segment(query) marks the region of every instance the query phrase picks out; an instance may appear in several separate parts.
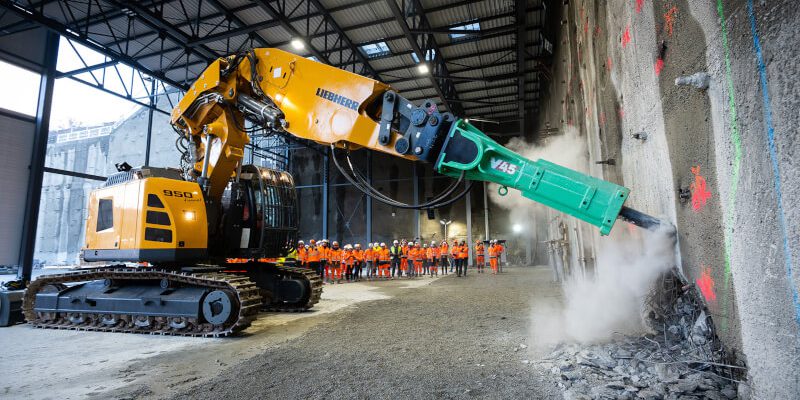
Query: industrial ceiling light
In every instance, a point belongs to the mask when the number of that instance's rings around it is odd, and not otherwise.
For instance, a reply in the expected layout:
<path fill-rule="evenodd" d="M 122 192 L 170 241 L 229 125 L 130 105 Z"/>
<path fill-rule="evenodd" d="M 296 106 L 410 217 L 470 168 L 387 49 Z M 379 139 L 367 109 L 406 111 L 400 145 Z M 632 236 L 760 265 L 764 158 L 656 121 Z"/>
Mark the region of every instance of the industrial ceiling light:
<path fill-rule="evenodd" d="M 302 50 L 305 48 L 305 44 L 302 40 L 298 38 L 295 38 L 291 40 L 291 45 L 294 49 L 298 50 Z"/>
<path fill-rule="evenodd" d="M 513 232 L 518 233 L 520 233 L 522 230 L 523 229 L 521 225 L 519 224 L 514 224 L 512 227 Z"/>
<path fill-rule="evenodd" d="M 417 68 L 419 73 L 423 74 L 427 74 L 429 71 L 429 67 L 424 63 L 420 63 Z"/>

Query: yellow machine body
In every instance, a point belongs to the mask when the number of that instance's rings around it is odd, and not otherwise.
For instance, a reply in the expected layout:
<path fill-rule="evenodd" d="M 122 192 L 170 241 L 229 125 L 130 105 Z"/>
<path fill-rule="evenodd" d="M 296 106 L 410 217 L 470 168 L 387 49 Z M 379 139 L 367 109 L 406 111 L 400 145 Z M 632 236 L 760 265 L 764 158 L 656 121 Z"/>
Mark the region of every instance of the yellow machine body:
<path fill-rule="evenodd" d="M 83 257 L 87 261 L 111 260 L 141 262 L 167 262 L 201 258 L 207 254 L 207 228 L 205 204 L 198 183 L 159 177 L 149 177 L 141 179 L 135 179 L 94 190 L 90 196 Z"/>

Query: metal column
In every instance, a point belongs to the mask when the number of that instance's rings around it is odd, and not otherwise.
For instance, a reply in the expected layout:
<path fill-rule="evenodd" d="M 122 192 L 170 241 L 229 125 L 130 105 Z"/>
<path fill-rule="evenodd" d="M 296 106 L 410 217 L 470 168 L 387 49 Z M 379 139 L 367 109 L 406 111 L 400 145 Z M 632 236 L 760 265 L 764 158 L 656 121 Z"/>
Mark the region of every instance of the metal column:
<path fill-rule="evenodd" d="M 471 190 L 469 194 L 468 192 L 465 197 L 466 228 L 466 240 L 468 248 L 468 266 L 473 267 L 473 255 L 472 224 L 471 199 Z M 466 187 L 469 187 L 470 181 L 465 181 L 464 183 Z"/>
<path fill-rule="evenodd" d="M 417 204 L 419 197 L 419 190 L 418 167 L 416 163 L 412 163 L 412 173 L 413 195 L 412 204 Z M 421 210 L 413 209 L 414 216 L 415 236 L 416 240 L 421 239 L 420 214 Z"/>
<path fill-rule="evenodd" d="M 489 214 L 488 191 L 488 184 L 485 180 L 483 183 L 483 192 L 484 214 L 484 225 L 485 227 L 484 240 L 489 240 L 489 235 L 490 231 L 489 226 Z"/>
<path fill-rule="evenodd" d="M 148 111 L 148 124 L 146 140 L 146 147 L 144 165 L 149 167 L 152 134 L 154 110 L 156 106 L 156 92 L 155 94 L 156 86 L 156 78 L 150 77 L 151 82 L 150 101 L 150 107 Z"/>
<path fill-rule="evenodd" d="M 366 198 L 366 217 L 365 215 L 366 223 L 366 243 L 372 243 L 372 224 L 373 200 L 371 196 L 365 194 Z M 372 184 L 372 152 L 368 150 L 367 155 L 367 180 L 371 186 Z"/>
<path fill-rule="evenodd" d="M 26 285 L 31 280 L 38 218 L 49 131 L 49 126 L 59 44 L 59 35 L 48 30 L 46 40 L 44 66 L 41 77 L 38 98 L 37 112 L 35 118 L 35 133 L 30 168 L 30 172 L 27 191 L 27 203 L 24 213 L 24 219 L 19 261 L 20 267 L 17 276 Z"/>
<path fill-rule="evenodd" d="M 322 222 L 321 239 L 327 239 L 328 235 L 328 206 L 329 184 L 329 167 L 330 149 L 328 148 L 325 152 L 323 158 L 323 168 L 322 175 L 323 179 L 322 186 Z"/>

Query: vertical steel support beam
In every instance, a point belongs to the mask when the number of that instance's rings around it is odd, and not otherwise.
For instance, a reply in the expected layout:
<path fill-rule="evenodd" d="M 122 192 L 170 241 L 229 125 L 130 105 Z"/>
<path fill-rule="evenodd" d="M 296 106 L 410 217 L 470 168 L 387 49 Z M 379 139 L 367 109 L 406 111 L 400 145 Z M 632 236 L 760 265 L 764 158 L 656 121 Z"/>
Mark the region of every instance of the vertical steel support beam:
<path fill-rule="evenodd" d="M 419 186 L 418 167 L 416 163 L 412 163 L 412 172 L 413 194 L 412 204 L 417 204 L 419 197 Z M 420 212 L 422 211 L 418 209 L 414 209 L 414 220 L 413 218 L 415 229 L 415 238 L 421 239 Z"/>
<path fill-rule="evenodd" d="M 30 172 L 27 190 L 27 204 L 25 210 L 19 260 L 20 267 L 17 276 L 26 285 L 31 280 L 39 210 L 49 131 L 49 126 L 59 44 L 59 34 L 48 30 L 46 38 L 44 66 L 40 81 L 37 110 L 35 120 L 34 142 L 29 170 Z"/>
<path fill-rule="evenodd" d="M 329 167 L 330 149 L 327 148 L 323 157 L 323 169 L 322 173 L 323 177 L 322 188 L 322 222 L 321 239 L 326 239 L 328 236 L 328 214 L 329 178 Z"/>
<path fill-rule="evenodd" d="M 148 111 L 148 124 L 146 140 L 146 146 L 144 166 L 149 166 L 150 162 L 151 140 L 152 136 L 153 120 L 154 110 L 156 106 L 156 78 L 150 77 L 151 81 L 150 102 L 149 101 L 150 107 Z"/>
<path fill-rule="evenodd" d="M 485 227 L 484 240 L 489 240 L 490 229 L 489 226 L 489 213 L 488 190 L 488 184 L 485 180 L 482 185 L 483 189 L 483 193 L 484 213 L 484 225 Z"/>
<path fill-rule="evenodd" d="M 372 224 L 373 202 L 372 196 L 366 195 L 366 217 L 365 215 L 366 222 L 366 242 L 368 243 L 372 242 Z M 373 181 L 372 152 L 368 150 L 367 155 L 367 179 L 369 184 L 372 185 Z"/>
<path fill-rule="evenodd" d="M 516 37 L 517 41 L 516 46 L 517 71 L 518 77 L 517 79 L 518 87 L 517 97 L 519 102 L 520 132 L 523 137 L 528 126 L 528 114 L 525 109 L 525 94 L 526 78 L 525 74 L 526 66 L 526 38 L 527 36 L 525 23 L 526 17 L 526 9 L 527 1 L 518 0 L 516 3 L 516 16 L 517 32 Z"/>
<path fill-rule="evenodd" d="M 471 190 L 465 197 L 466 230 L 466 240 L 468 248 L 468 266 L 473 266 L 473 251 L 474 251 L 472 231 L 472 211 Z M 466 187 L 469 187 L 470 181 L 465 181 L 464 183 Z"/>

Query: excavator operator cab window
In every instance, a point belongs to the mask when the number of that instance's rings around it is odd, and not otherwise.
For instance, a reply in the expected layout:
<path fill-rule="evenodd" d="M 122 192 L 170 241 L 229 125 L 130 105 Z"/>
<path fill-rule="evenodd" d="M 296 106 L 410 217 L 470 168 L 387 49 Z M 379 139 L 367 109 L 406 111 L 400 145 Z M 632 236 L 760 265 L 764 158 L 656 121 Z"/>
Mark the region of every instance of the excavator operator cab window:
<path fill-rule="evenodd" d="M 113 227 L 113 199 L 99 199 L 96 231 L 99 232 Z"/>

